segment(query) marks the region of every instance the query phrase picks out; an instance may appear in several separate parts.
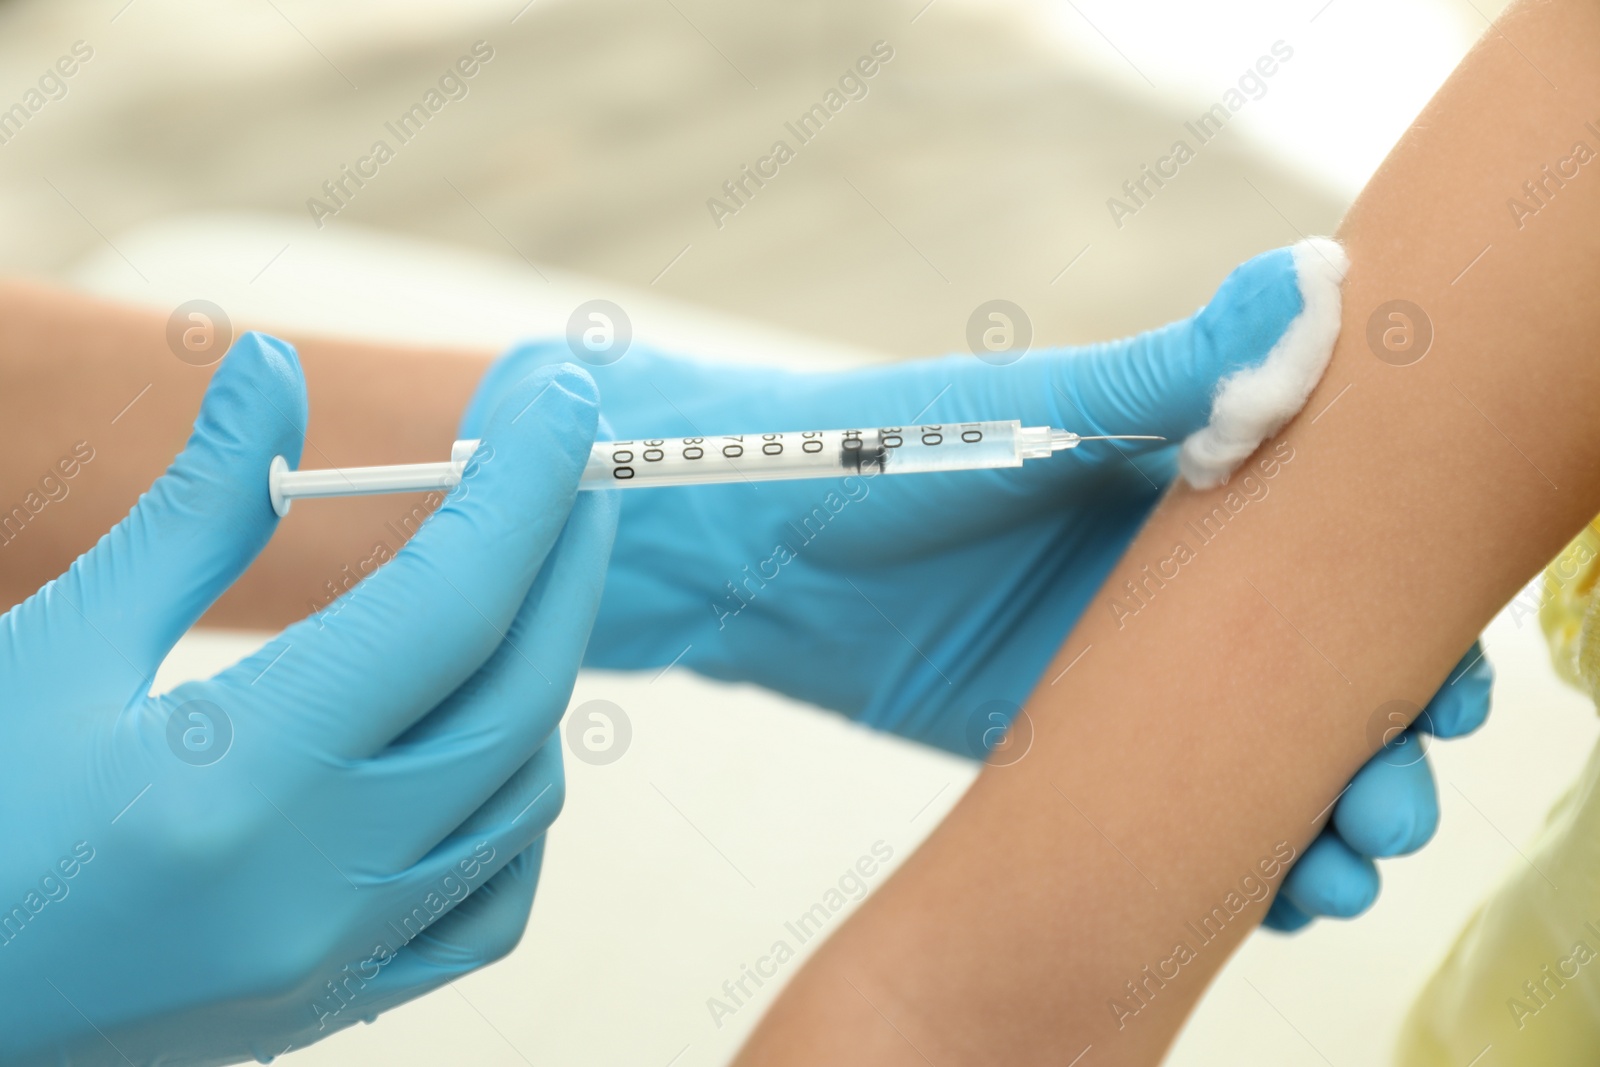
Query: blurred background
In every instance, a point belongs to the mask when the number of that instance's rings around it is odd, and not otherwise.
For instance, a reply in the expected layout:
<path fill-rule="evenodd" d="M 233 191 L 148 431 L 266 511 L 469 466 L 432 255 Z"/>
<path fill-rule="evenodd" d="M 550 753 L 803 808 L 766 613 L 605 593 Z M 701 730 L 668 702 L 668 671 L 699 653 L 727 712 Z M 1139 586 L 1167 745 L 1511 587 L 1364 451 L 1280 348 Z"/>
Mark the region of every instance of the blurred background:
<path fill-rule="evenodd" d="M 612 281 L 810 335 L 900 356 L 961 348 L 968 312 L 990 297 L 1013 299 L 1033 317 L 1040 341 L 1099 339 L 1145 328 L 1198 307 L 1230 266 L 1257 251 L 1332 228 L 1355 190 L 1500 4 L 1451 0 L 1231 0 L 1209 3 L 1032 0 L 742 3 L 707 0 L 402 0 L 325 5 L 302 0 L 243 0 L 201 5 L 144 0 L 68 3 L 16 0 L 0 7 L 0 56 L 9 104 L 78 39 L 95 49 L 63 99 L 49 103 L 0 153 L 0 263 L 29 272 L 61 273 L 127 231 L 194 212 L 253 212 L 282 218 L 288 245 L 272 272 L 315 257 L 321 242 L 361 227 L 408 235 Z M 1114 226 L 1105 202 L 1157 157 L 1279 40 L 1294 56 L 1149 206 Z M 880 39 L 895 55 L 815 141 L 802 147 L 784 129 Z M 414 141 L 402 146 L 385 129 L 480 39 L 495 57 Z M 705 202 L 783 137 L 798 154 L 739 214 L 716 227 Z M 305 203 L 382 137 L 398 152 L 335 218 L 316 228 Z"/>
<path fill-rule="evenodd" d="M 1310 233 L 1328 233 L 1388 148 L 1501 6 L 1498 0 L 893 0 L 410 0 L 169 2 L 165 0 L 0 3 L 0 109 L 15 103 L 77 41 L 93 51 L 65 88 L 0 144 L 0 268 L 160 309 L 209 298 L 242 319 L 365 337 L 492 346 L 562 326 L 577 303 L 601 295 L 627 308 L 642 339 L 727 358 L 825 365 L 962 350 L 972 310 L 995 297 L 1021 305 L 1040 345 L 1112 338 L 1192 313 L 1239 260 Z M 718 1026 L 705 1003 L 878 840 L 903 858 L 961 795 L 972 768 L 767 696 L 669 671 L 653 679 L 586 673 L 574 701 L 609 699 L 633 717 L 632 747 L 603 767 L 569 758 L 569 807 L 553 831 L 530 933 L 511 960 L 292 1059 L 298 1063 L 619 1063 L 685 1067 L 725 1063 L 775 987 Z M 1532 626 L 1503 616 L 1489 632 L 1501 710 L 1482 736 L 1438 749 L 1445 828 L 1423 856 L 1383 865 L 1387 894 L 1370 916 L 1288 940 L 1258 934 L 1227 969 L 1173 1054 L 1172 1063 L 1372 1064 L 1382 1062 L 1400 1013 L 1463 919 L 1529 834 L 1594 737 L 1593 715 L 1552 681 Z M 1122 189 L 1162 156 L 1265 55 L 1281 61 L 1178 175 L 1140 203 Z M 807 144 L 786 129 L 880 41 L 893 56 Z M 232 661 L 261 636 L 195 633 L 164 667 L 164 686 Z M 493 57 L 408 141 L 388 129 L 475 46 Z M 723 191 L 781 138 L 795 156 L 741 205 Z M 381 138 L 395 155 L 337 203 L 324 191 Z"/>

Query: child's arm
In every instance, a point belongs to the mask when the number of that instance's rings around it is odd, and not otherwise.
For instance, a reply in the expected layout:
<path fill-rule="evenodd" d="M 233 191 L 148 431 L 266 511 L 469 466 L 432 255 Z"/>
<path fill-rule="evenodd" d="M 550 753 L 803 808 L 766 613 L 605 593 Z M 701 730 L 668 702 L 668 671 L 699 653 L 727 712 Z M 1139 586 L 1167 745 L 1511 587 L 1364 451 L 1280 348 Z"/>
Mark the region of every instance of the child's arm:
<path fill-rule="evenodd" d="M 1174 492 L 1131 548 L 1027 707 L 1036 738 L 1021 762 L 988 770 L 929 841 L 800 973 L 753 1038 L 742 1062 L 754 1064 L 1074 1064 L 1146 1064 L 1158 1061 L 1208 981 L 1266 908 L 1262 884 L 1310 841 L 1344 781 L 1380 740 L 1392 701 L 1422 705 L 1488 618 L 1600 507 L 1600 158 L 1600 7 L 1575 0 L 1517 3 L 1451 78 L 1369 185 L 1341 230 L 1351 256 L 1342 337 L 1328 374 L 1301 416 L 1224 489 Z M 1436 332 L 1427 356 L 1407 367 L 1377 359 L 1367 337 L 1373 312 L 1395 299 L 1422 305 Z M 1543 184 L 1537 202 L 1523 183 Z"/>

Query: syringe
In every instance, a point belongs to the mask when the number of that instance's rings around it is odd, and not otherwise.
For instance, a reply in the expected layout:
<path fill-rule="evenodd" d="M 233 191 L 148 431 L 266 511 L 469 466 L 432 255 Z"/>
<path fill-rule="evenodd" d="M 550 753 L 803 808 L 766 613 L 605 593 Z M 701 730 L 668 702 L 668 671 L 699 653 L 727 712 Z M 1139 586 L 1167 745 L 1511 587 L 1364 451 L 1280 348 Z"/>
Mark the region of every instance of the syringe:
<path fill-rule="evenodd" d="M 875 428 L 609 441 L 595 443 L 579 484 L 579 489 L 628 488 L 926 472 L 1015 467 L 1092 440 L 1165 440 L 1152 435 L 1084 436 L 1048 427 L 1024 427 L 1018 420 Z M 270 465 L 269 488 L 273 507 L 279 516 L 286 515 L 293 499 L 444 490 L 457 486 L 479 443 L 476 439 L 455 441 L 448 462 L 292 471 L 280 455 Z"/>

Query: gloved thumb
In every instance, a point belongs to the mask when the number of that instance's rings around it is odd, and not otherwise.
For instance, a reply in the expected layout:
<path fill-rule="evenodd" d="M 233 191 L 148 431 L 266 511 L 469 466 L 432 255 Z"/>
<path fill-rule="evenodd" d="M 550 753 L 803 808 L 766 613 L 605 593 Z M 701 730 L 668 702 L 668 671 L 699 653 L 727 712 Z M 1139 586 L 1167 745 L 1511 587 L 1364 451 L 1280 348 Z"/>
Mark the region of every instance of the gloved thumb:
<path fill-rule="evenodd" d="M 252 331 L 236 341 L 212 377 L 186 448 L 123 520 L 63 575 L 11 614 L 11 639 L 70 648 L 90 666 L 103 663 L 141 695 L 158 665 L 177 640 L 254 559 L 270 538 L 277 521 L 268 497 L 268 470 L 273 456 L 282 454 L 293 466 L 298 463 L 306 419 L 305 385 L 296 353 L 284 342 Z"/>
<path fill-rule="evenodd" d="M 1120 343 L 1097 346 L 1061 360 L 1057 394 L 1066 427 L 1080 433 L 1153 434 L 1183 443 L 1181 465 L 1186 478 L 1200 487 L 1217 484 L 1300 409 L 1325 368 L 1338 334 L 1340 315 L 1339 287 L 1349 261 L 1333 240 L 1315 238 L 1253 258 L 1231 272 L 1210 302 L 1193 317 Z"/>
<path fill-rule="evenodd" d="M 1208 422 L 1185 439 L 1180 455 L 1180 468 L 1185 479 L 1199 489 L 1219 485 L 1269 437 L 1276 433 L 1302 409 L 1327 368 L 1341 325 L 1341 284 L 1350 263 L 1341 246 L 1329 238 L 1308 238 L 1289 248 L 1301 307 L 1263 358 L 1241 367 L 1229 365 L 1237 357 L 1229 353 L 1220 360 L 1226 368 L 1213 391 Z M 1209 307 L 1196 318 L 1198 346 L 1214 350 L 1230 344 L 1229 309 L 1224 306 L 1213 316 Z"/>
<path fill-rule="evenodd" d="M 457 439 L 474 439 L 481 436 L 485 425 L 504 395 L 540 367 L 571 361 L 571 356 L 565 345 L 550 340 L 539 340 L 516 345 L 493 362 L 480 380 L 459 421 Z M 587 368 L 592 371 L 600 368 Z"/>

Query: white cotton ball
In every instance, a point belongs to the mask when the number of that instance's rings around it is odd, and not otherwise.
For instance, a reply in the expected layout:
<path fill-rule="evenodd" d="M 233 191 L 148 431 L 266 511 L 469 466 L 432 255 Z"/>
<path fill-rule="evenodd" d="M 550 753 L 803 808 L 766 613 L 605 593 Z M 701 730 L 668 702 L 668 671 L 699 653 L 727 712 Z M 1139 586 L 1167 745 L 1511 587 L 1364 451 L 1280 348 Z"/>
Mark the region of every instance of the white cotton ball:
<path fill-rule="evenodd" d="M 1220 383 L 1207 425 L 1184 440 L 1180 453 L 1180 470 L 1186 482 L 1200 490 L 1223 484 L 1245 459 L 1300 411 L 1326 369 L 1340 330 L 1341 310 L 1340 287 L 1350 262 L 1342 247 L 1331 238 L 1315 237 L 1299 241 L 1291 250 L 1304 307 L 1260 365 L 1237 372 Z"/>

